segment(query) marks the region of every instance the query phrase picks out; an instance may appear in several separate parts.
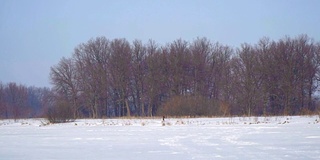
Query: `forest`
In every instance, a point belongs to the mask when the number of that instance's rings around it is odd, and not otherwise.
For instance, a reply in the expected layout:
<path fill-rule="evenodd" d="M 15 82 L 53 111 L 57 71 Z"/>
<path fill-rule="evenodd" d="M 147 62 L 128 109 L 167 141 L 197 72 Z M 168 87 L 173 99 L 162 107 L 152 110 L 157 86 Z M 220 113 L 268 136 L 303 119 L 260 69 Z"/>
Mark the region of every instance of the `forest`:
<path fill-rule="evenodd" d="M 212 42 L 206 38 L 197 38 L 190 42 L 181 39 L 162 45 L 152 40 L 145 43 L 137 39 L 130 43 L 125 39 L 108 39 L 104 37 L 97 37 L 76 46 L 71 56 L 61 58 L 60 62 L 52 67 L 49 76 L 52 88 L 41 88 L 24 86 L 13 82 L 6 84 L 0 83 L 0 118 L 22 118 L 54 116 L 58 115 L 72 119 L 81 118 L 94 118 L 132 116 L 225 116 L 294 115 L 319 113 L 318 92 L 317 94 L 320 77 L 320 43 L 305 35 L 300 35 L 293 38 L 287 36 L 276 41 L 265 37 L 261 39 L 255 44 L 244 43 L 239 47 L 233 47 L 216 42 Z"/>

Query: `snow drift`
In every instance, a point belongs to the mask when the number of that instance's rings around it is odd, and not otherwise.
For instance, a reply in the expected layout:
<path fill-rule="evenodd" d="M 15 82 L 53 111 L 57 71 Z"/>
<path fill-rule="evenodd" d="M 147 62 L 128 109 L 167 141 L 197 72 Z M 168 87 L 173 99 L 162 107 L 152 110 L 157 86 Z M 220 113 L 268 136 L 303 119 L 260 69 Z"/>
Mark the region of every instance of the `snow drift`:
<path fill-rule="evenodd" d="M 161 118 L 156 119 L 83 119 L 70 123 L 46 125 L 44 119 L 6 120 L 0 120 L 0 159 L 16 159 L 122 159 L 157 159 L 161 160 L 166 159 L 291 159 L 320 159 L 320 128 L 319 117 L 314 116 L 308 117 L 296 117 L 244 117 L 222 118 L 201 118 L 167 119 L 163 123 Z"/>

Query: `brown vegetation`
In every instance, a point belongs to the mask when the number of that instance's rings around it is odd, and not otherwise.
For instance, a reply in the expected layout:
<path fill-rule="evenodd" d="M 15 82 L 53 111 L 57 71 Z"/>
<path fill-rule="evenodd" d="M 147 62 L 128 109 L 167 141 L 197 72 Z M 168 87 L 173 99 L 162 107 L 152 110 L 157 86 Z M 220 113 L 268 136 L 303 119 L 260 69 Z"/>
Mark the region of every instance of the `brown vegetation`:
<path fill-rule="evenodd" d="M 320 44 L 315 42 L 305 34 L 294 38 L 286 37 L 277 41 L 264 38 L 255 44 L 243 44 L 238 48 L 232 48 L 226 45 L 211 42 L 205 38 L 198 38 L 191 42 L 179 39 L 161 47 L 154 41 L 149 41 L 145 44 L 137 40 L 130 43 L 125 39 L 119 39 L 109 40 L 104 37 L 98 37 L 76 47 L 70 58 L 62 58 L 59 63 L 51 68 L 50 77 L 53 86 L 52 90 L 40 92 L 39 100 L 42 112 L 49 109 L 53 111 L 63 106 L 68 108 L 68 112 L 72 112 L 72 118 L 87 117 L 94 118 L 105 117 L 171 115 L 180 116 L 192 116 L 263 115 L 292 115 L 317 113 L 317 100 L 315 94 L 318 89 L 318 82 L 320 78 Z M 0 116 L 6 118 L 31 117 L 37 115 L 32 104 L 25 105 L 30 99 L 31 92 L 26 87 L 13 84 L 4 85 L 0 84 Z"/>

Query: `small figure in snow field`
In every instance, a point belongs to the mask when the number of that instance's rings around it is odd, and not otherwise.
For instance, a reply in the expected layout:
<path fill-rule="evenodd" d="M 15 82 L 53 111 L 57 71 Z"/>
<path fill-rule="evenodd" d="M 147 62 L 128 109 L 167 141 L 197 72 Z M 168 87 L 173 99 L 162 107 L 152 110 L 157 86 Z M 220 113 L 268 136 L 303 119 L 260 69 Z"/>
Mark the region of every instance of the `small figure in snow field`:
<path fill-rule="evenodd" d="M 161 117 L 163 118 L 162 122 L 162 126 L 165 126 L 165 116 Z"/>

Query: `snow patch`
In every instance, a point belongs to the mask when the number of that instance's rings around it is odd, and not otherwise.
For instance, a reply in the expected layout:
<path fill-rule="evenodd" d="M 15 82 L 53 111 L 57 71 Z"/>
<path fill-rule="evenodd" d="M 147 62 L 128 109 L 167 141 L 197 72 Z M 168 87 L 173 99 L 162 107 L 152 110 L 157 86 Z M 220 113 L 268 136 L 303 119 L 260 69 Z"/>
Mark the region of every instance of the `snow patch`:
<path fill-rule="evenodd" d="M 319 124 L 314 123 L 316 116 L 306 117 L 293 116 L 295 117 L 240 117 L 218 118 L 167 118 L 163 127 L 161 119 L 80 119 L 71 123 L 42 125 L 46 121 L 42 119 L 0 120 L 0 159 L 32 159 L 36 160 L 49 159 L 124 159 L 132 160 L 135 159 L 153 159 L 157 160 L 170 159 L 287 159 L 320 159 L 320 147 Z"/>

